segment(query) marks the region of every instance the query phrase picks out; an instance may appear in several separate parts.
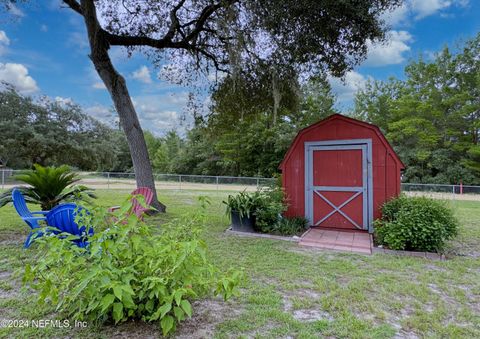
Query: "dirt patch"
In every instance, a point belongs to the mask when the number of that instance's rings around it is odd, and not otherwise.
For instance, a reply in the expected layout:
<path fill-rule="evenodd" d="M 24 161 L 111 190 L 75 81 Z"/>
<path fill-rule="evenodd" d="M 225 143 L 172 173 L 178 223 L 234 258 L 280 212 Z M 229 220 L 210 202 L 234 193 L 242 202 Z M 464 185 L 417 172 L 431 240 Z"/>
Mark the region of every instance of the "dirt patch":
<path fill-rule="evenodd" d="M 16 286 L 20 284 L 16 281 L 11 279 L 12 273 L 8 271 L 1 271 L 0 274 L 0 281 L 8 281 L 12 283 L 10 286 L 6 285 L 5 284 L 4 288 L 0 288 L 0 299 L 7 299 L 18 298 L 19 294 L 18 289 L 21 288 Z"/>
<path fill-rule="evenodd" d="M 147 323 L 140 321 L 130 321 L 123 324 L 115 326 L 111 325 L 105 327 L 103 332 L 107 337 L 112 338 L 125 338 L 144 339 L 157 338 L 161 337 L 161 331 L 158 323 Z"/>
<path fill-rule="evenodd" d="M 272 322 L 268 322 L 260 328 L 256 329 L 253 331 L 242 333 L 242 338 L 255 338 L 268 337 L 268 333 L 279 325 L 280 324 Z M 281 337 L 287 339 L 294 339 L 291 337 Z"/>
<path fill-rule="evenodd" d="M 428 270 L 443 272 L 447 272 L 447 269 L 431 264 L 428 264 L 424 265 L 425 269 Z"/>
<path fill-rule="evenodd" d="M 224 321 L 240 315 L 243 310 L 239 305 L 231 302 L 224 302 L 223 299 L 218 298 L 216 299 L 211 299 L 192 302 L 193 313 L 192 317 L 186 320 L 179 325 L 175 334 L 175 338 L 190 339 L 210 338 L 214 336 L 214 331 L 216 326 Z"/>
<path fill-rule="evenodd" d="M 4 240 L 0 241 L 0 246 L 11 246 L 9 245 L 21 246 L 22 242 L 21 240 Z"/>
<path fill-rule="evenodd" d="M 420 338 L 418 335 L 413 332 L 409 331 L 402 331 L 404 330 L 397 332 L 395 336 L 394 335 L 394 339 L 416 339 Z"/>
<path fill-rule="evenodd" d="M 5 290 L 0 288 L 0 299 L 10 299 L 17 298 L 19 295 L 18 291 L 17 291 L 14 289 L 13 288 L 9 290 Z"/>
<path fill-rule="evenodd" d="M 5 232 L 7 233 L 1 233 L 0 236 L 0 246 L 17 245 L 21 244 L 24 242 L 27 235 L 26 234 L 18 233 L 19 232 L 15 233 Z"/>
<path fill-rule="evenodd" d="M 283 303 L 284 307 L 283 308 L 285 312 L 291 312 L 293 308 L 293 298 L 307 299 L 316 301 L 320 298 L 321 294 L 313 290 L 307 289 L 297 289 L 293 291 L 283 291 L 282 294 Z"/>
<path fill-rule="evenodd" d="M 293 317 L 297 320 L 305 322 L 311 322 L 315 321 L 324 320 L 332 321 L 335 319 L 327 312 L 314 309 L 305 309 L 303 310 L 295 310 L 293 313 Z"/>
<path fill-rule="evenodd" d="M 293 298 L 297 298 L 306 299 L 315 301 L 320 298 L 321 294 L 313 290 L 307 289 L 299 289 L 292 291 L 288 295 L 283 291 L 283 306 L 284 312 L 291 313 L 294 318 L 299 321 L 306 322 L 311 322 L 315 321 L 324 320 L 333 321 L 334 319 L 328 312 L 314 308 L 304 309 L 299 309 L 293 310 L 294 306 Z"/>
<path fill-rule="evenodd" d="M 439 290 L 437 285 L 432 283 L 429 283 L 428 286 L 431 291 L 436 294 L 443 295 L 443 292 Z"/>
<path fill-rule="evenodd" d="M 0 274 L 0 280 L 7 280 L 12 274 L 11 272 L 7 271 L 1 271 Z"/>
<path fill-rule="evenodd" d="M 219 298 L 217 299 L 202 300 L 192 302 L 193 314 L 191 318 L 187 319 L 179 324 L 176 331 L 172 336 L 176 338 L 191 339 L 210 338 L 214 336 L 215 327 L 222 322 L 228 319 L 239 315 L 243 310 L 236 305 L 230 302 L 225 302 Z M 158 338 L 162 337 L 162 332 L 158 322 L 148 323 L 140 321 L 130 321 L 117 326 L 111 325 L 104 326 L 103 334 L 109 338 L 131 338 L 140 339 Z"/>

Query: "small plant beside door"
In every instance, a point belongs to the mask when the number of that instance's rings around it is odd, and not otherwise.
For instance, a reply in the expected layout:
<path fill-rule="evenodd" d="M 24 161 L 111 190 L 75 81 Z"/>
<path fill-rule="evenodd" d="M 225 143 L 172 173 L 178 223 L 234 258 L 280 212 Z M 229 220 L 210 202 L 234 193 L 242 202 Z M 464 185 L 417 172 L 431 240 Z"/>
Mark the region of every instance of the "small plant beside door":
<path fill-rule="evenodd" d="M 305 218 L 286 218 L 282 217 L 282 213 L 287 209 L 283 191 L 280 186 L 267 189 L 259 190 L 255 192 L 248 193 L 244 191 L 234 196 L 230 195 L 224 203 L 227 207 L 227 215 L 231 218 L 232 226 L 232 230 L 244 232 L 256 232 L 287 236 L 294 235 L 298 235 L 304 232 L 307 227 L 308 223 Z"/>

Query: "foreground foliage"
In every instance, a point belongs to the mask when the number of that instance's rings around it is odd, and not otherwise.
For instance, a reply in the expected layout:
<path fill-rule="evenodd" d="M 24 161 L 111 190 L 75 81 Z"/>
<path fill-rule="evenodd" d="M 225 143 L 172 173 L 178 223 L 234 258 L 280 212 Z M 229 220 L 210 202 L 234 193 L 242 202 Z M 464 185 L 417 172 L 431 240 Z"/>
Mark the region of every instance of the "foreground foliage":
<path fill-rule="evenodd" d="M 133 318 L 148 322 L 159 322 L 164 335 L 174 331 L 177 323 L 191 316 L 193 312 L 190 300 L 212 294 L 220 294 L 226 299 L 230 298 L 235 292 L 241 276 L 239 270 L 223 275 L 207 259 L 205 243 L 199 239 L 199 227 L 206 217 L 203 211 L 195 217 L 191 216 L 175 220 L 163 225 L 160 234 L 154 234 L 151 227 L 146 225 L 134 215 L 126 216 L 131 204 L 127 201 L 113 218 L 98 208 L 93 213 L 79 217 L 79 223 L 94 226 L 96 233 L 90 239 L 90 246 L 86 249 L 77 247 L 70 242 L 58 237 L 43 237 L 38 240 L 41 252 L 39 261 L 33 265 L 28 264 L 25 269 L 24 282 L 38 291 L 38 300 L 39 304 L 54 303 L 57 311 L 76 319 L 103 322 L 113 320 L 116 324 Z M 208 201 L 202 200 L 202 204 L 205 208 Z"/>
<path fill-rule="evenodd" d="M 306 231 L 308 227 L 308 220 L 303 217 L 296 217 L 290 218 L 284 217 L 269 227 L 268 226 L 264 228 L 264 232 L 267 233 L 277 235 L 288 236 L 299 235 Z"/>
<path fill-rule="evenodd" d="M 21 174 L 15 176 L 16 180 L 23 182 L 29 185 L 17 187 L 23 194 L 27 202 L 40 205 L 42 210 L 50 210 L 54 207 L 63 202 L 72 201 L 89 201 L 89 198 L 95 198 L 93 190 L 83 185 L 74 185 L 80 179 L 69 167 L 65 165 L 58 167 L 44 167 L 38 164 L 34 164 L 34 170 L 25 171 Z M 8 203 L 12 202 L 12 194 L 13 188 L 4 192 L 0 196 L 0 208 Z"/>
<path fill-rule="evenodd" d="M 480 201 L 448 201 L 460 221 L 459 236 L 448 244 L 453 248 L 448 252 L 461 254 L 442 261 L 413 257 L 378 254 L 369 256 L 331 251 L 313 251 L 299 248 L 296 243 L 262 238 L 256 239 L 225 235 L 225 227 L 228 223 L 222 202 L 226 197 L 227 193 L 163 190 L 162 199 L 169 205 L 169 213 L 146 218 L 150 224 L 162 225 L 166 219 L 170 220 L 191 211 L 198 195 L 207 193 L 213 201 L 208 208 L 208 222 L 201 236 L 207 243 L 212 262 L 219 267 L 244 267 L 249 282 L 242 285 L 242 295 L 225 303 L 215 297 L 192 303 L 194 316 L 177 326 L 175 334 L 185 338 L 240 338 L 247 335 L 268 338 L 390 338 L 394 337 L 455 338 L 480 338 L 478 309 L 480 281 Z M 24 262 L 32 262 L 37 246 L 26 251 L 21 248 L 22 238 L 17 237 L 18 230 L 29 231 L 12 208 L 0 208 L 0 250 L 3 256 L 0 261 L 0 307 L 3 317 L 13 319 L 63 319 L 52 308 L 32 307 L 35 295 L 19 293 L 18 281 L 13 276 L 18 268 L 23 271 Z M 0 328 L 0 338 L 23 338 L 42 337 L 47 338 L 70 337 L 101 338 L 122 337 L 158 337 L 161 333 L 157 322 L 147 325 L 137 322 L 127 322 L 117 326 L 96 326 L 92 322 L 84 329 L 62 328 Z M 128 191 L 117 192 L 99 190 L 97 202 L 105 206 L 120 205 Z M 319 320 L 299 318 L 298 313 L 318 315 Z"/>
<path fill-rule="evenodd" d="M 424 197 L 413 197 L 401 196 L 386 203 L 382 209 L 382 219 L 375 221 L 375 237 L 378 244 L 384 245 L 391 249 L 398 250 L 410 250 L 438 252 L 443 250 L 447 241 L 457 235 L 458 223 L 453 214 L 453 212 L 444 202 Z"/>

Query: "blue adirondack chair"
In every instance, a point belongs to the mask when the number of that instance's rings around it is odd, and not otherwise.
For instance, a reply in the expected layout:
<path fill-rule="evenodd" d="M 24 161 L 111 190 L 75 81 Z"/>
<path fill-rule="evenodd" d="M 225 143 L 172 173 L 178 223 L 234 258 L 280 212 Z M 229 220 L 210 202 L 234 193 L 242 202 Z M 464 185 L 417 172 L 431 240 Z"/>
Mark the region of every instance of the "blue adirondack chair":
<path fill-rule="evenodd" d="M 12 192 L 12 196 L 13 204 L 17 212 L 22 219 L 33 230 L 29 233 L 23 247 L 28 248 L 30 245 L 32 240 L 32 236 L 41 236 L 42 234 L 41 232 L 37 232 L 34 230 L 40 228 L 38 221 L 42 220 L 46 220 L 46 214 L 50 211 L 39 211 L 31 212 L 28 208 L 25 200 L 20 190 L 14 189 Z M 39 215 L 41 216 L 34 216 Z"/>
<path fill-rule="evenodd" d="M 69 233 L 78 236 L 79 238 L 72 241 L 79 247 L 84 247 L 88 246 L 88 237 L 93 235 L 94 233 L 92 228 L 89 227 L 88 234 L 85 226 L 80 227 L 75 221 L 76 214 L 85 209 L 80 207 L 73 203 L 64 203 L 66 204 L 61 204 L 53 208 L 46 216 L 46 220 L 48 225 L 56 228 L 61 232 Z"/>

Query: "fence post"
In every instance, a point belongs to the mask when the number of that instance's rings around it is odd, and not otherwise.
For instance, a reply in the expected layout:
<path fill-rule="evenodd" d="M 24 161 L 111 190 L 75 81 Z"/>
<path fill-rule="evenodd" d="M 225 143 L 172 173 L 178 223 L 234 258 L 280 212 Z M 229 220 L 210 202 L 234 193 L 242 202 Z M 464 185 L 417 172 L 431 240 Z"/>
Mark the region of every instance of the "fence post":
<path fill-rule="evenodd" d="M 452 185 L 452 192 L 453 196 L 452 194 L 452 200 L 455 200 L 455 185 Z"/>
<path fill-rule="evenodd" d="M 2 190 L 4 189 L 5 181 L 5 170 L 2 170 Z"/>
<path fill-rule="evenodd" d="M 107 172 L 107 189 L 110 189 L 110 172 Z"/>
<path fill-rule="evenodd" d="M 216 189 L 218 195 L 219 187 L 219 178 L 220 177 L 216 176 Z"/>
<path fill-rule="evenodd" d="M 260 187 L 259 186 L 259 178 L 256 179 L 257 191 Z"/>
<path fill-rule="evenodd" d="M 181 181 L 182 176 L 180 174 L 179 177 L 179 189 L 182 190 L 182 179 Z"/>

